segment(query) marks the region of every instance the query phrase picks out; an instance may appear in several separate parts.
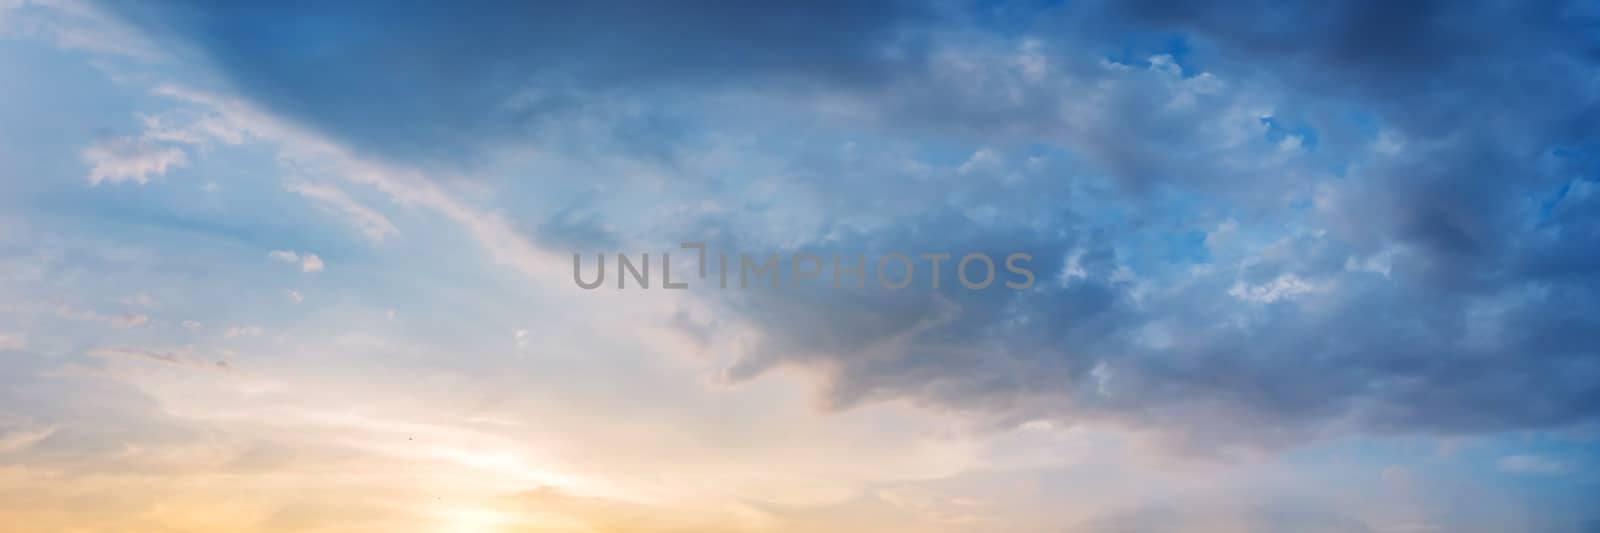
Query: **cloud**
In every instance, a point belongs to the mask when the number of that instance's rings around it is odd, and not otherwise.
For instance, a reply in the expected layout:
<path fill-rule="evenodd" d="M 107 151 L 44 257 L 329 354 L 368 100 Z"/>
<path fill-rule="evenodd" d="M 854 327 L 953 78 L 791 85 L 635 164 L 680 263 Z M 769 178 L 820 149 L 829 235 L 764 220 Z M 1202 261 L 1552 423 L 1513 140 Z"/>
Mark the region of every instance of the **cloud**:
<path fill-rule="evenodd" d="M 256 326 L 234 326 L 226 329 L 224 333 L 225 337 L 230 338 L 250 336 L 259 336 L 264 332 L 263 328 Z"/>
<path fill-rule="evenodd" d="M 58 428 L 52 427 L 31 429 L 22 429 L 0 432 L 0 454 L 5 454 L 23 451 L 54 434 Z"/>
<path fill-rule="evenodd" d="M 580 530 L 597 531 L 632 531 L 647 530 L 670 531 L 747 531 L 769 522 L 761 513 L 747 505 L 733 505 L 710 509 L 688 509 L 666 505 L 575 495 L 553 486 L 543 486 L 505 498 L 508 521 L 514 524 L 525 520 L 529 528 L 539 528 L 536 517 L 553 515 L 562 517 Z"/>
<path fill-rule="evenodd" d="M 146 350 L 126 348 L 94 348 L 88 352 L 91 356 L 106 358 L 120 358 L 141 359 L 173 364 L 177 364 L 180 359 L 180 355 L 174 352 L 159 352 Z"/>
<path fill-rule="evenodd" d="M 303 302 L 304 298 L 302 294 L 296 290 L 287 290 L 286 295 L 292 302 L 297 304 Z"/>
<path fill-rule="evenodd" d="M 1188 449 L 1289 445 L 1330 433 L 1480 433 L 1568 426 L 1600 408 L 1598 354 L 1582 333 L 1600 327 L 1595 253 L 1600 204 L 1590 194 L 1595 157 L 1596 121 L 1578 122 L 1600 108 L 1587 80 L 1598 70 L 1593 36 L 1576 30 L 1594 20 L 1567 11 L 1478 2 L 1459 11 L 1431 4 L 1315 6 L 1148 2 L 1061 16 L 1061 26 L 1100 24 L 1135 32 L 1189 29 L 1204 62 L 1155 53 L 1110 58 L 1079 52 L 1104 43 L 1073 41 L 1105 31 L 1068 32 L 1015 52 L 1027 62 L 1000 62 L 1005 47 L 967 46 L 931 54 L 926 70 L 902 69 L 907 85 L 843 95 L 880 132 L 909 136 L 937 132 L 983 144 L 965 160 L 912 174 L 880 171 L 869 158 L 843 155 L 804 160 L 785 170 L 804 177 L 798 188 L 835 201 L 777 248 L 828 254 L 927 249 L 1027 249 L 1046 283 L 1026 293 L 780 291 L 721 296 L 721 315 L 741 317 L 757 341 L 727 368 L 730 379 L 743 382 L 777 368 L 797 368 L 817 377 L 826 404 L 840 409 L 875 401 L 907 400 L 1008 425 L 1043 419 L 1134 428 Z M 1090 164 L 1070 172 L 1007 184 L 1006 155 L 1042 141 Z M 773 246 L 755 225 L 762 205 L 672 228 L 682 234 L 718 234 L 725 248 Z M 1405 150 L 1372 151 L 1374 141 L 1406 138 Z M 1493 43 L 1464 37 L 1485 34 L 1529 36 Z M 1506 102 L 1462 114 L 1465 102 Z M 1284 29 L 1285 19 L 1312 21 L 1307 28 Z M 772 211 L 804 200 L 796 195 L 775 202 Z M 1381 125 L 1370 130 L 1354 114 Z"/>
<path fill-rule="evenodd" d="M 867 83 L 894 55 L 905 23 L 927 17 L 925 10 L 909 2 L 869 3 L 825 1 L 802 8 L 709 1 L 672 6 L 604 1 L 585 4 L 506 6 L 496 10 L 464 10 L 441 6 L 397 7 L 379 3 L 356 3 L 332 10 L 311 3 L 287 2 L 267 11 L 243 11 L 224 5 L 171 2 L 133 8 L 113 3 L 106 6 L 162 41 L 175 41 L 193 50 L 256 101 L 292 120 L 304 122 L 360 148 L 401 160 L 454 159 L 532 129 L 537 119 L 583 108 L 585 98 L 526 99 L 525 95 L 541 89 L 577 98 L 640 88 L 767 79 L 772 83 Z M 270 39 L 218 39 L 209 21 L 228 21 L 228 34 L 269 35 L 258 30 L 312 15 L 360 30 L 363 40 L 316 32 L 303 36 L 324 52 L 311 56 L 283 48 Z M 426 44 L 396 63 L 391 51 L 418 43 Z M 400 100 L 412 103 L 404 112 L 388 104 Z M 578 30 L 610 26 L 614 31 Z M 459 24 L 439 25 L 446 18 Z"/>
<path fill-rule="evenodd" d="M 126 313 L 113 316 L 109 318 L 110 324 L 118 328 L 127 328 L 136 327 L 145 324 L 149 319 L 148 315 L 132 313 Z"/>
<path fill-rule="evenodd" d="M 150 177 L 163 175 L 171 168 L 183 167 L 189 164 L 188 157 L 182 149 L 167 145 L 163 145 L 134 137 L 117 137 L 99 141 L 84 150 L 80 156 L 92 167 L 87 179 L 92 187 L 105 183 L 119 183 L 131 181 L 141 185 L 148 183 Z"/>
<path fill-rule="evenodd" d="M 142 292 L 132 297 L 118 299 L 116 302 L 129 306 L 149 308 L 158 306 L 160 304 L 147 294 Z"/>
<path fill-rule="evenodd" d="M 854 253 L 923 248 L 1033 251 L 1041 285 L 1023 293 L 847 292 L 699 296 L 731 322 L 708 333 L 752 339 L 725 370 L 729 381 L 745 382 L 782 367 L 815 375 L 825 404 L 839 409 L 900 400 L 983 419 L 1001 427 L 1037 420 L 1122 426 L 1193 448 L 1290 444 L 1330 433 L 1478 433 L 1570 426 L 1600 407 L 1590 332 L 1600 326 L 1600 286 L 1596 280 L 1600 196 L 1592 194 L 1596 114 L 1593 16 L 1570 5 L 1389 3 L 1289 4 L 1146 2 L 1088 3 L 1031 12 L 1026 35 L 940 18 L 900 5 L 826 6 L 832 25 L 808 24 L 814 13 L 706 10 L 738 30 L 696 40 L 709 20 L 665 15 L 662 24 L 603 36 L 569 29 L 614 13 L 608 4 L 527 14 L 355 5 L 324 14 L 370 31 L 309 35 L 323 55 L 261 39 L 220 39 L 206 21 L 226 21 L 242 34 L 311 8 L 292 3 L 244 18 L 225 5 L 117 9 L 154 35 L 188 44 L 246 92 L 247 102 L 173 89 L 167 93 L 246 123 L 304 154 L 326 155 L 328 174 L 377 189 L 399 203 L 424 207 L 466 227 L 497 260 L 544 279 L 567 279 L 511 220 L 534 220 L 533 239 L 542 245 L 615 242 L 617 234 L 676 242 L 705 235 L 728 248 Z M 710 168 L 717 177 L 673 175 L 658 203 L 693 198 L 719 207 L 690 215 L 600 199 L 580 209 L 501 214 L 455 198 L 420 168 L 466 168 L 562 117 L 584 116 L 604 103 L 690 115 L 714 137 L 750 137 L 770 163 Z M 645 118 L 604 122 L 606 157 L 637 157 L 650 146 L 618 138 L 697 136 Z M 415 41 L 438 44 L 395 63 L 370 59 Z M 831 143 L 787 142 L 801 119 Z M 527 19 L 555 29 L 529 32 Z"/>
<path fill-rule="evenodd" d="M 275 260 L 288 263 L 298 263 L 301 271 L 306 273 L 321 272 L 324 268 L 324 264 L 320 258 L 316 254 L 308 253 L 300 253 L 290 250 L 276 250 L 268 253 L 269 257 Z"/>
<path fill-rule="evenodd" d="M 303 196 L 373 237 L 395 232 L 343 202 L 371 194 L 461 226 L 495 262 L 524 271 L 537 289 L 567 281 L 569 271 L 541 268 L 551 248 L 623 242 L 662 245 L 702 237 L 727 250 L 863 254 L 916 250 L 1033 252 L 1040 283 L 1030 291 L 875 290 L 691 293 L 656 317 L 640 299 L 591 306 L 611 324 L 665 324 L 702 346 L 738 390 L 701 391 L 705 369 L 674 364 L 662 377 L 646 354 L 672 350 L 623 335 L 587 335 L 595 313 L 539 299 L 571 322 L 536 323 L 550 351 L 596 355 L 559 360 L 561 373 L 468 356 L 471 346 L 425 347 L 342 329 L 324 345 L 284 346 L 271 361 L 281 375 L 233 390 L 145 366 L 204 364 L 186 350 L 103 349 L 134 399 L 95 407 L 148 406 L 149 418 L 125 420 L 121 410 L 70 406 L 100 417 L 27 449 L 45 464 L 115 476 L 15 476 L 0 492 L 30 495 L 16 522 L 63 530 L 81 515 L 55 501 L 107 501 L 91 515 L 142 518 L 132 529 L 365 526 L 366 513 L 441 529 L 523 516 L 413 479 L 469 480 L 470 493 L 534 486 L 568 468 L 599 479 L 588 488 L 636 490 L 644 506 L 551 487 L 516 497 L 535 521 L 573 513 L 565 527 L 720 529 L 663 497 L 708 491 L 739 530 L 923 529 L 925 515 L 943 530 L 1045 530 L 1077 525 L 1052 489 L 1091 478 L 1093 493 L 1210 493 L 1223 477 L 1260 475 L 1250 464 L 1172 475 L 1194 484 L 1138 483 L 1096 471 L 971 473 L 1006 486 L 979 503 L 870 484 L 871 477 L 946 483 L 979 452 L 1018 460 L 1005 444 L 976 452 L 950 428 L 1024 429 L 974 437 L 986 445 L 1022 434 L 1051 434 L 1049 459 L 1077 452 L 1079 433 L 1107 426 L 1193 450 L 1285 445 L 1334 434 L 1469 434 L 1568 426 L 1595 413 L 1595 197 L 1584 119 L 1588 66 L 1578 47 L 1518 34 L 1537 12 L 1483 18 L 1480 7 L 1143 3 L 1110 6 L 1090 0 L 1055 22 L 1026 6 L 936 7 L 954 19 L 905 30 L 915 10 L 892 5 L 839 7 L 821 24 L 787 8 L 710 8 L 676 18 L 657 13 L 647 29 L 585 12 L 567 21 L 371 3 L 331 8 L 336 32 L 281 20 L 316 20 L 293 2 L 239 16 L 232 6 L 152 7 L 144 26 L 188 45 L 253 102 L 163 87 L 155 100 L 197 107 L 219 127 L 206 133 L 160 118 L 145 135 L 159 144 L 266 140 L 285 171 L 341 181 Z M 1240 496 L 1215 507 L 1078 505 L 1107 513 L 1088 530 L 1388 531 L 1338 495 L 1363 492 L 1337 487 L 1323 509 Z M 767 398 L 794 396 L 782 371 L 810 378 L 833 417 L 770 408 Z M 984 519 L 1037 492 L 1054 527 L 991 527 Z M 208 485 L 192 496 L 186 474 L 214 479 L 219 468 L 229 479 L 268 474 L 288 495 Z M 53 380 L 0 390 L 46 406 L 81 399 Z M 762 498 L 836 501 L 810 528 Z M 385 471 L 371 488 L 330 486 L 318 472 Z M 592 36 L 573 30 L 514 35 L 534 26 L 610 21 L 617 33 Z M 651 401 L 617 406 L 618 419 L 590 397 L 622 386 Z M 1265 473 L 1286 485 L 1315 486 L 1320 463 Z M 539 429 L 512 436 L 509 422 L 447 432 L 437 421 L 494 418 Z M 569 180 L 605 193 L 577 208 L 552 191 Z M 164 513 L 167 508 L 235 509 L 270 502 L 273 513 Z M 524 294 L 492 273 L 479 301 Z M 633 484 L 639 465 L 668 466 L 667 483 Z M 1442 516 L 1461 524 L 1462 499 L 1447 491 Z M 270 256 L 306 270 L 312 254 L 282 250 Z M 538 142 L 585 128 L 593 133 L 551 148 Z M 516 325 L 469 320 L 499 337 Z M 1504 36 L 1485 44 L 1431 33 Z M 363 341 L 385 345 L 369 358 L 351 353 Z M 422 50 L 381 61 L 370 59 L 399 47 Z M 750 454 L 771 445 L 789 450 L 778 458 Z M 910 468 L 879 465 L 929 453 Z M 371 380 L 370 364 L 382 360 L 387 379 Z M 259 327 L 234 327 L 226 335 L 262 334 Z M 1556 530 L 1483 524 L 1481 530 Z M 1402 59 L 1372 57 L 1391 45 Z M 1479 69 L 1518 75 L 1477 78 Z M 519 347 L 534 333 L 512 330 Z"/>
<path fill-rule="evenodd" d="M 371 241 L 380 242 L 387 236 L 398 231 L 390 220 L 382 214 L 356 201 L 342 190 L 329 184 L 318 184 L 302 181 L 290 181 L 285 184 L 286 189 L 313 200 L 326 209 L 344 216 L 356 224 L 362 234 Z"/>
<path fill-rule="evenodd" d="M 0 351 L 19 351 L 26 350 L 28 346 L 27 338 L 24 334 L 13 332 L 0 332 Z"/>
<path fill-rule="evenodd" d="M 1566 472 L 1568 468 L 1565 463 L 1549 458 L 1536 455 L 1509 455 L 1501 458 L 1497 463 L 1499 469 L 1506 472 L 1525 474 L 1557 474 Z"/>
<path fill-rule="evenodd" d="M 548 253 L 529 242 L 522 233 L 503 213 L 485 210 L 449 193 L 419 170 L 359 156 L 347 148 L 315 132 L 307 130 L 272 114 L 251 102 L 223 95 L 192 90 L 180 86 L 162 85 L 151 91 L 160 96 L 171 98 L 216 116 L 231 127 L 251 137 L 275 144 L 280 163 L 298 172 L 312 167 L 320 174 L 334 175 L 349 183 L 374 189 L 395 203 L 425 209 L 461 226 L 500 263 L 511 266 L 537 279 L 543 279 L 561 270 L 565 258 Z M 274 258 L 287 257 L 283 252 Z"/>
<path fill-rule="evenodd" d="M 1229 502 L 1186 501 L 1141 507 L 1136 509 L 1108 512 L 1072 530 L 1090 533 L 1136 533 L 1170 531 L 1302 531 L 1310 533 L 1368 533 L 1394 530 L 1377 528 L 1345 511 L 1305 502 L 1288 500 L 1280 496 L 1269 496 L 1253 504 L 1240 504 Z"/>
<path fill-rule="evenodd" d="M 168 58 L 143 36 L 140 32 L 91 4 L 59 0 L 50 1 L 0 0 L 0 36 L 10 37 L 15 36 L 37 37 L 50 42 L 63 49 L 84 51 L 116 57 L 130 58 L 146 62 L 160 62 Z"/>
<path fill-rule="evenodd" d="M 1317 291 L 1317 287 L 1291 274 L 1285 274 L 1264 284 L 1253 286 L 1248 286 L 1242 283 L 1236 284 L 1229 289 L 1229 294 L 1243 300 L 1260 303 L 1272 303 L 1279 300 Z"/>
<path fill-rule="evenodd" d="M 57 315 L 70 319 L 83 321 L 102 322 L 120 329 L 134 328 L 145 324 L 150 320 L 150 316 L 140 313 L 122 313 L 109 315 L 100 313 L 93 310 L 81 310 L 63 306 L 57 309 Z"/>
<path fill-rule="evenodd" d="M 613 250 L 620 241 L 612 228 L 603 223 L 603 217 L 591 209 L 585 210 L 585 201 L 571 203 L 566 207 L 552 215 L 533 230 L 533 239 L 538 245 L 547 249 L 571 252 L 586 250 Z"/>
<path fill-rule="evenodd" d="M 160 351 L 136 348 L 118 347 L 99 347 L 88 350 L 87 354 L 96 358 L 152 362 L 168 365 L 206 370 L 229 370 L 229 365 L 223 361 L 206 361 L 198 359 L 193 356 L 192 349 L 184 349 L 176 351 Z"/>

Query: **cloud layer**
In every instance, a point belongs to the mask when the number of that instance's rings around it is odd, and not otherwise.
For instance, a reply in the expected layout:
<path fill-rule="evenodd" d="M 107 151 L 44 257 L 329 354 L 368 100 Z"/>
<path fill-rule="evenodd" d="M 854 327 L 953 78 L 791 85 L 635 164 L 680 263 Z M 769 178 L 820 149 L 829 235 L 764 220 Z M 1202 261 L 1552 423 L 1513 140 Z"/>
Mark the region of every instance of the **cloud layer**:
<path fill-rule="evenodd" d="M 47 529 L 705 531 L 1594 531 L 1600 401 L 1600 165 L 1600 12 L 1580 2 L 1240 2 L 814 3 L 802 8 L 731 2 L 491 5 L 0 2 L 0 67 L 25 74 L 0 86 L 0 343 L 0 521 Z M 900 252 L 916 259 L 916 284 L 904 290 L 809 285 L 720 290 L 707 280 L 686 291 L 581 289 L 572 284 L 571 253 L 673 254 L 673 277 L 695 270 L 683 242 L 707 242 L 712 253 L 867 259 Z M 923 253 L 1031 255 L 1032 288 L 966 290 L 947 259 L 935 290 Z"/>
<path fill-rule="evenodd" d="M 310 6 L 287 5 L 255 17 L 223 5 L 176 3 L 128 14 L 159 37 L 185 42 L 263 106 L 377 154 L 483 161 L 485 146 L 536 138 L 540 120 L 574 121 L 607 102 L 652 109 L 609 124 L 599 135 L 635 148 L 693 142 L 660 118 L 709 110 L 697 123 L 716 128 L 715 94 L 791 101 L 796 112 L 832 113 L 840 126 L 930 142 L 988 140 L 953 172 L 900 166 L 886 155 L 779 155 L 784 186 L 827 201 L 778 246 L 796 251 L 982 249 L 1032 252 L 1048 282 L 1023 294 L 754 294 L 718 307 L 760 338 L 727 369 L 736 382 L 788 364 L 818 370 L 830 406 L 903 398 L 1008 420 L 1106 421 L 1202 442 L 1262 444 L 1294 441 L 1325 431 L 1469 433 L 1553 427 L 1586 421 L 1600 406 L 1600 366 L 1586 336 L 1596 328 L 1594 165 L 1595 14 L 1580 6 L 1361 2 L 1334 6 L 1142 2 L 1030 11 L 1021 34 L 985 12 L 888 4 L 824 6 L 793 13 L 720 4 L 673 9 L 605 4 L 470 14 L 360 3 L 318 13 L 317 20 L 349 31 L 288 24 Z M 794 206 L 749 204 L 748 188 L 718 193 L 686 175 L 687 198 L 744 205 L 669 226 L 686 240 L 708 227 L 722 243 L 775 244 L 771 235 L 742 235 L 740 229 Z M 587 216 L 567 207 L 536 226 L 536 240 L 555 251 L 622 243 L 599 200 Z M 384 218 L 359 209 L 338 206 L 375 239 L 393 230 Z M 338 190 L 295 183 L 291 189 L 342 206 Z M 300 36 L 292 48 L 266 36 L 267 27 L 290 27 Z M 1118 33 L 1144 53 L 1115 53 L 1105 39 Z M 1203 235 L 1226 224 L 1240 234 L 1230 244 Z M 1177 48 L 1152 44 L 1168 31 L 1185 36 Z"/>

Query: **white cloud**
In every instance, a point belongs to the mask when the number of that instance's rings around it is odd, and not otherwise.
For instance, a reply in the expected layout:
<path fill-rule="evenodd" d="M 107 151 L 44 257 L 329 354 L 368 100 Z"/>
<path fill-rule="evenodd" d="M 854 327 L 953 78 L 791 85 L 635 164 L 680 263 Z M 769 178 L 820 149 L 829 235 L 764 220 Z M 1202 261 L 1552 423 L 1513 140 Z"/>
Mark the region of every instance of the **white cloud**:
<path fill-rule="evenodd" d="M 70 0 L 0 0 L 0 36 L 14 36 L 34 38 L 53 43 L 60 48 L 135 59 L 151 62 L 162 61 L 168 58 L 134 28 L 97 8 L 93 3 Z"/>
<path fill-rule="evenodd" d="M 1501 458 L 1498 462 L 1499 469 L 1507 472 L 1537 474 L 1555 474 L 1565 472 L 1567 468 L 1565 464 L 1557 460 L 1535 455 L 1511 455 Z"/>
<path fill-rule="evenodd" d="M 203 328 L 203 324 L 197 321 L 193 320 L 185 320 L 180 324 L 185 328 L 192 332 L 197 331 Z"/>
<path fill-rule="evenodd" d="M 999 155 L 989 148 L 984 148 L 977 151 L 966 161 L 961 164 L 958 169 L 958 173 L 962 175 L 968 175 L 976 173 L 990 173 L 998 171 L 1003 163 Z"/>
<path fill-rule="evenodd" d="M 1112 381 L 1115 376 L 1115 372 L 1106 362 L 1100 361 L 1092 368 L 1090 373 L 1096 384 L 1096 391 L 1102 396 L 1110 397 L 1112 393 L 1111 388 Z"/>
<path fill-rule="evenodd" d="M 1029 38 L 1024 40 L 1019 47 L 1019 52 L 1013 62 L 1022 74 L 1023 78 L 1031 82 L 1038 82 L 1043 80 L 1048 76 L 1049 64 L 1049 59 L 1043 52 L 1043 42 L 1037 39 Z"/>
<path fill-rule="evenodd" d="M 154 89 L 154 93 L 206 108 L 248 135 L 280 143 L 280 159 L 342 178 L 349 183 L 370 187 L 385 195 L 394 203 L 431 210 L 464 227 L 497 262 L 511 266 L 536 279 L 549 279 L 564 272 L 568 258 L 542 250 L 525 238 L 515 224 L 500 213 L 483 211 L 450 195 L 421 172 L 359 158 L 343 147 L 319 135 L 272 116 L 245 101 L 169 85 Z"/>
<path fill-rule="evenodd" d="M 350 219 L 369 240 L 380 242 L 388 235 L 397 232 L 396 227 L 387 217 L 373 209 L 356 201 L 344 191 L 332 185 L 293 180 L 286 183 L 285 188 L 317 202 L 325 210 L 341 214 Z"/>
<path fill-rule="evenodd" d="M 1402 467 L 1392 465 L 1384 468 L 1381 472 L 1381 476 L 1386 482 L 1403 485 L 1411 482 L 1413 478 L 1412 474 L 1409 469 Z"/>
<path fill-rule="evenodd" d="M 21 333 L 7 332 L 0 332 L 0 351 L 18 351 L 27 349 L 28 344 L 25 336 Z"/>
<path fill-rule="evenodd" d="M 0 454 L 16 452 L 24 450 L 52 435 L 57 430 L 53 426 L 35 429 L 25 429 L 0 433 Z"/>
<path fill-rule="evenodd" d="M 139 326 L 147 323 L 149 319 L 148 315 L 137 313 L 126 313 L 114 315 L 102 314 L 92 310 L 79 310 L 69 307 L 63 306 L 56 311 L 59 316 L 70 319 L 84 321 L 105 322 L 114 327 L 125 329 Z"/>
<path fill-rule="evenodd" d="M 140 293 L 132 297 L 118 299 L 117 302 L 124 305 L 149 308 L 160 304 L 146 293 Z"/>
<path fill-rule="evenodd" d="M 224 337 L 231 338 L 245 336 L 258 336 L 263 333 L 263 329 L 258 326 L 234 326 L 225 330 Z"/>
<path fill-rule="evenodd" d="M 304 301 L 303 295 L 296 290 L 287 290 L 286 293 L 288 298 L 293 302 L 297 304 Z"/>
<path fill-rule="evenodd" d="M 97 321 L 102 320 L 102 315 L 91 310 L 78 310 L 67 306 L 63 306 L 57 309 L 58 316 L 70 319 L 84 321 Z"/>
<path fill-rule="evenodd" d="M 149 318 L 147 315 L 134 313 L 127 313 L 114 316 L 109 318 L 109 322 L 113 327 L 126 329 L 139 326 L 148 322 Z"/>
<path fill-rule="evenodd" d="M 92 165 L 88 178 L 92 187 L 105 182 L 116 183 L 131 181 L 142 185 L 148 183 L 150 176 L 163 176 L 169 169 L 187 165 L 189 161 L 185 152 L 179 148 L 160 144 L 140 138 L 130 137 L 118 137 L 97 142 L 84 150 L 81 155 L 84 161 Z"/>
<path fill-rule="evenodd" d="M 114 347 L 98 347 L 85 352 L 90 356 L 105 359 L 116 359 L 158 363 L 184 367 L 225 371 L 229 369 L 229 365 L 223 361 L 210 362 L 193 356 L 193 348 L 187 347 L 174 351 L 161 351 L 138 348 Z"/>
<path fill-rule="evenodd" d="M 277 250 L 269 252 L 269 257 L 275 260 L 288 263 L 298 263 L 302 272 L 321 272 L 324 268 L 324 264 L 320 258 L 316 254 L 308 253 L 301 254 L 291 250 Z"/>
<path fill-rule="evenodd" d="M 1293 274 L 1284 274 L 1269 282 L 1253 286 L 1242 283 L 1237 283 L 1229 289 L 1229 294 L 1239 299 L 1259 303 L 1271 303 L 1282 299 L 1320 290 L 1317 286 Z"/>
<path fill-rule="evenodd" d="M 1223 221 L 1213 230 L 1206 234 L 1205 243 L 1210 250 L 1214 252 L 1232 242 L 1239 232 L 1239 223 L 1235 220 L 1230 218 Z"/>
<path fill-rule="evenodd" d="M 1376 273 L 1386 277 L 1391 275 L 1395 257 L 1399 253 L 1397 248 L 1389 248 L 1362 259 L 1352 255 L 1346 258 L 1345 269 L 1351 271 L 1362 271 Z"/>
<path fill-rule="evenodd" d="M 186 144 L 204 148 L 218 142 L 228 145 L 240 145 L 246 140 L 247 132 L 221 115 L 203 114 L 197 117 L 183 116 L 177 114 L 159 115 L 146 115 L 140 114 L 145 129 L 142 135 L 146 139 Z"/>
<path fill-rule="evenodd" d="M 1401 133 L 1393 130 L 1383 130 L 1379 134 L 1376 140 L 1372 143 L 1371 148 L 1378 153 L 1389 156 L 1396 155 L 1404 151 L 1406 144 L 1404 137 Z"/>

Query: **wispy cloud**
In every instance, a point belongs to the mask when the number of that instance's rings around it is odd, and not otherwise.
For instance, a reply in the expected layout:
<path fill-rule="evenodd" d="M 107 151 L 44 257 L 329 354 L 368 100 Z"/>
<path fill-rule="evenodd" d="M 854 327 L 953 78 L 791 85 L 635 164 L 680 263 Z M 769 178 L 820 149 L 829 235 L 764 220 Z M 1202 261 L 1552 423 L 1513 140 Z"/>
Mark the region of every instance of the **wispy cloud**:
<path fill-rule="evenodd" d="M 224 336 L 228 338 L 258 336 L 264 332 L 263 328 L 259 326 L 234 326 L 227 328 L 224 332 Z"/>
<path fill-rule="evenodd" d="M 92 187 L 107 183 L 133 182 L 142 185 L 148 183 L 151 177 L 165 175 L 169 169 L 187 166 L 189 162 L 188 156 L 182 149 L 149 141 L 135 137 L 116 137 L 100 141 L 82 151 L 82 157 L 91 167 L 87 180 Z"/>
<path fill-rule="evenodd" d="M 354 223 L 365 237 L 375 242 L 382 242 L 386 236 L 396 233 L 397 229 L 387 217 L 375 210 L 354 200 L 344 191 L 330 184 L 309 182 L 297 180 L 290 180 L 285 183 L 285 189 L 315 201 L 328 210 L 346 217 Z"/>
<path fill-rule="evenodd" d="M 302 253 L 290 250 L 277 250 L 269 252 L 268 256 L 272 259 L 282 262 L 297 264 L 302 272 L 310 273 L 321 272 L 324 268 L 324 264 L 320 257 L 312 253 Z"/>
<path fill-rule="evenodd" d="M 1536 455 L 1509 455 L 1501 458 L 1497 463 L 1498 468 L 1503 471 L 1514 473 L 1533 474 L 1557 474 L 1567 471 L 1567 465 L 1560 461 L 1547 457 Z"/>
<path fill-rule="evenodd" d="M 137 348 L 119 347 L 100 347 L 89 350 L 87 354 L 96 358 L 152 362 L 181 367 L 208 370 L 229 370 L 231 366 L 222 360 L 210 361 L 201 360 L 195 357 L 192 349 L 186 349 L 175 351 L 160 351 Z"/>
<path fill-rule="evenodd" d="M 57 315 L 66 318 L 83 321 L 99 322 L 123 329 L 136 327 L 146 324 L 151 319 L 148 315 L 141 313 L 127 313 L 105 314 L 92 310 L 78 309 L 66 306 L 57 308 Z"/>
<path fill-rule="evenodd" d="M 24 334 L 15 332 L 0 332 L 0 351 L 18 351 L 27 349 L 28 345 L 27 339 Z"/>

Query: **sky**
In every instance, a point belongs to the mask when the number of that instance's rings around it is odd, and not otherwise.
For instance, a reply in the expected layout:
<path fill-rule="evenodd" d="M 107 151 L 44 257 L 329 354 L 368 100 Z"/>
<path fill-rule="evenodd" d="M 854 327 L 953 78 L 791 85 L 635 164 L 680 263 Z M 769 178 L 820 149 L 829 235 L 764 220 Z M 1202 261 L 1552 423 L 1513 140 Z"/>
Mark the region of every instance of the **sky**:
<path fill-rule="evenodd" d="M 1600 7 L 1591 2 L 1435 1 L 820 2 L 786 5 L 728 1 L 520 3 L 0 0 L 0 531 L 885 532 L 1600 532 L 1600 94 Z M 714 253 L 847 258 L 948 252 L 955 258 L 901 290 L 816 283 L 724 289 L 697 277 L 690 242 Z M 578 287 L 573 269 L 603 254 L 666 261 L 689 289 Z M 1029 287 L 964 289 L 953 267 L 965 253 L 1028 254 Z"/>

